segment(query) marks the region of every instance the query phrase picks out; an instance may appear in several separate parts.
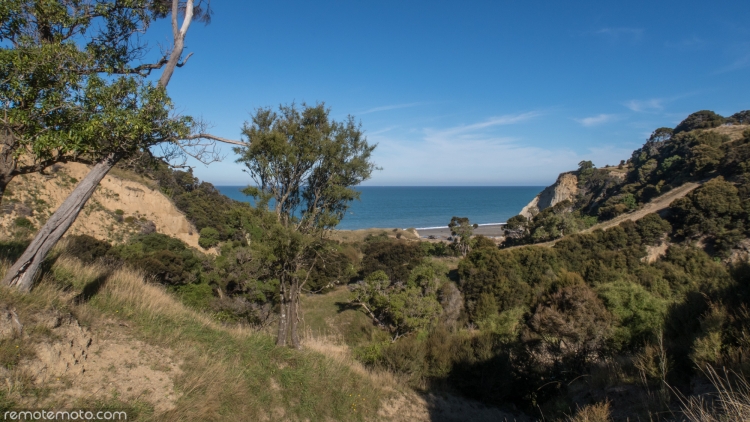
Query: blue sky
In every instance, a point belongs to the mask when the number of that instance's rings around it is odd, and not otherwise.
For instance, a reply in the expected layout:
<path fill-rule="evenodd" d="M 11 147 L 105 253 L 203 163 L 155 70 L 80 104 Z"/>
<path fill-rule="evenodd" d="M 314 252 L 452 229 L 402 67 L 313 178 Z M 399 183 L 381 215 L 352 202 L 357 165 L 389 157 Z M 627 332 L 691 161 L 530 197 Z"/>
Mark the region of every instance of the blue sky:
<path fill-rule="evenodd" d="M 193 24 L 187 38 L 187 51 L 195 53 L 186 66 L 177 70 L 168 88 L 180 112 L 208 120 L 215 135 L 239 139 L 242 124 L 256 108 L 292 102 L 325 102 L 337 121 L 350 114 L 360 120 L 370 142 L 379 143 L 373 158 L 382 169 L 366 185 L 548 185 L 560 172 L 576 168 L 579 160 L 592 160 L 596 165 L 615 164 L 639 147 L 656 127 L 676 125 L 691 112 L 708 108 L 725 116 L 750 107 L 750 1 L 592 1 L 588 2 L 490 1 L 213 1 L 214 16 L 211 25 Z M 229 147 L 222 147 L 225 161 L 207 166 L 196 164 L 195 175 L 216 185 L 242 185 L 250 182 Z M 147 32 L 151 45 L 169 42 L 169 28 L 162 22 Z"/>

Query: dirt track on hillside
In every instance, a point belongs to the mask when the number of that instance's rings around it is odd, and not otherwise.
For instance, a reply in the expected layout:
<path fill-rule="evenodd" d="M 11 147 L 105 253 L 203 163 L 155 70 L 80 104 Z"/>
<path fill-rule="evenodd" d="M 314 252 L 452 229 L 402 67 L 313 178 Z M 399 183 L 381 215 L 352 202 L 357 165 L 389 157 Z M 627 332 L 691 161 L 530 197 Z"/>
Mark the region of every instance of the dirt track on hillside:
<path fill-rule="evenodd" d="M 625 221 L 636 221 L 651 213 L 657 213 L 669 207 L 674 200 L 684 197 L 689 193 L 706 182 L 707 180 L 696 182 L 689 182 L 675 188 L 645 204 L 640 208 L 633 212 L 621 215 L 613 219 L 602 222 L 580 232 L 581 233 L 589 233 L 598 229 L 605 230 L 618 225 Z M 564 237 L 547 242 L 534 244 L 532 246 L 542 246 L 551 247 Z M 503 249 L 512 249 L 531 245 L 518 245 Z"/>

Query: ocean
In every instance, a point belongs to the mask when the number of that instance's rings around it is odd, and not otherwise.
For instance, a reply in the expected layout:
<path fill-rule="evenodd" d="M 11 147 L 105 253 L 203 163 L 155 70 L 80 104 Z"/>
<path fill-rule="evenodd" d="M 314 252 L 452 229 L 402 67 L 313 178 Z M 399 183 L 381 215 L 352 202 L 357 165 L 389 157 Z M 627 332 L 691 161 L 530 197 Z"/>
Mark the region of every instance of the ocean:
<path fill-rule="evenodd" d="M 516 215 L 539 193 L 543 190 L 543 186 L 440 187 L 360 187 L 361 199 L 353 202 L 346 215 L 336 228 L 347 230 L 370 228 L 434 228 L 447 226 L 453 216 L 468 217 L 472 224 L 491 224 L 504 223 L 507 219 Z M 239 191 L 245 186 L 215 186 L 221 193 L 235 200 L 253 203 L 252 198 L 246 196 Z"/>

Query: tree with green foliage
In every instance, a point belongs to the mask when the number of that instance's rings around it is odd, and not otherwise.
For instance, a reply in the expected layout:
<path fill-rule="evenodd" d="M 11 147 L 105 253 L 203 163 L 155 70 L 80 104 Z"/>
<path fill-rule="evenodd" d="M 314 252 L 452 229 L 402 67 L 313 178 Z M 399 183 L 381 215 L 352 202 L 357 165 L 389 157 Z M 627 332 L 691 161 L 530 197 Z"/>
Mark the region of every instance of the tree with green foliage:
<path fill-rule="evenodd" d="M 363 256 L 360 267 L 359 275 L 362 279 L 374 272 L 382 270 L 386 273 L 389 279 L 395 282 L 401 282 L 405 281 L 412 270 L 421 263 L 424 257 L 424 250 L 418 245 L 410 242 L 385 240 L 383 241 L 371 241 L 366 243 L 362 248 Z"/>
<path fill-rule="evenodd" d="M 375 146 L 368 143 L 360 127 L 350 115 L 344 122 L 337 122 L 329 118 L 330 110 L 322 104 L 311 106 L 303 104 L 301 109 L 293 104 L 279 107 L 278 113 L 269 108 L 259 108 L 242 130 L 248 146 L 234 149 L 241 156 L 237 161 L 244 164 L 256 185 L 245 188 L 244 193 L 255 197 L 260 208 L 270 207 L 275 217 L 272 225 L 267 222 L 266 231 L 275 235 L 268 239 L 274 275 L 279 281 L 280 309 L 277 345 L 286 345 L 290 337 L 292 347 L 300 348 L 298 329 L 300 295 L 317 261 L 327 259 L 322 250 L 327 233 L 340 222 L 351 202 L 359 197 L 359 193 L 352 188 L 368 178 L 376 168 L 370 158 Z"/>
<path fill-rule="evenodd" d="M 196 158 L 210 153 L 199 140 L 212 136 L 203 134 L 189 135 L 195 128 L 192 119 L 171 117 L 172 106 L 165 90 L 175 68 L 184 65 L 181 59 L 187 30 L 195 17 L 208 21 L 210 13 L 193 0 L 171 2 L 139 0 L 125 2 L 102 0 L 89 3 L 76 0 L 53 2 L 33 0 L 4 2 L 0 14 L 0 36 L 6 44 L 0 51 L 0 90 L 4 108 L 2 127 L 3 149 L 0 153 L 0 172 L 11 178 L 21 162 L 32 171 L 58 161 L 78 159 L 95 163 L 91 170 L 39 231 L 26 250 L 6 274 L 2 284 L 16 287 L 23 291 L 30 290 L 46 255 L 68 230 L 102 179 L 120 160 L 137 152 L 145 152 L 154 145 L 167 143 L 182 151 L 192 147 L 197 147 Z M 135 65 L 145 47 L 138 43 L 137 35 L 147 29 L 152 19 L 165 17 L 171 13 L 174 43 L 172 51 L 156 63 Z M 144 79 L 154 70 L 164 68 L 156 86 Z M 182 25 L 177 24 L 180 13 L 183 17 Z"/>
<path fill-rule="evenodd" d="M 474 229 L 478 227 L 476 224 L 472 225 L 467 217 L 459 217 L 453 216 L 448 226 L 453 237 L 453 243 L 464 257 L 470 251 L 471 247 L 470 240 Z"/>
<path fill-rule="evenodd" d="M 111 153 L 126 155 L 129 151 L 146 148 L 156 142 L 173 140 L 187 134 L 190 121 L 170 118 L 171 104 L 161 88 L 166 85 L 166 78 L 156 87 L 145 79 L 152 71 L 167 65 L 178 65 L 164 57 L 155 63 L 132 65 L 142 57 L 144 46 L 138 40 L 138 35 L 147 30 L 154 20 L 166 16 L 170 6 L 166 1 L 134 0 L 126 2 L 102 0 L 90 1 L 72 0 L 54 1 L 25 0 L 4 2 L 0 14 L 0 94 L 4 113 L 0 117 L 0 201 L 6 186 L 15 175 L 41 171 L 56 162 L 75 161 L 92 163 Z"/>
<path fill-rule="evenodd" d="M 352 291 L 352 303 L 362 307 L 368 314 L 380 327 L 388 329 L 394 341 L 403 336 L 425 329 L 438 317 L 442 310 L 441 304 L 438 300 L 438 291 L 442 284 L 446 283 L 444 274 L 447 270 L 429 261 L 426 261 L 412 270 L 406 282 L 396 282 L 389 279 L 387 274 L 381 270 L 374 272 L 355 285 Z"/>
<path fill-rule="evenodd" d="M 720 126 L 725 123 L 726 119 L 712 111 L 708 110 L 702 110 L 691 114 L 688 117 L 675 127 L 674 132 L 675 135 L 679 133 L 699 129 L 707 129 Z"/>
<path fill-rule="evenodd" d="M 579 166 L 578 170 L 578 174 L 579 178 L 581 177 L 585 177 L 591 174 L 595 168 L 595 167 L 592 161 L 588 160 L 583 160 L 578 163 Z"/>

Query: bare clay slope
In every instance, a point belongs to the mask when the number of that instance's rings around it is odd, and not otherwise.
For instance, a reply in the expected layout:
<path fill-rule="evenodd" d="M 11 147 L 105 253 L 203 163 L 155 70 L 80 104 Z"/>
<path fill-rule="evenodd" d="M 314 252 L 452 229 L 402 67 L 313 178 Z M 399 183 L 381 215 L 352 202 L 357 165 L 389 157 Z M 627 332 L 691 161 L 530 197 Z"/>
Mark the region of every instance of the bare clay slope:
<path fill-rule="evenodd" d="M 115 243 L 123 242 L 130 236 L 152 227 L 158 232 L 181 240 L 194 248 L 198 248 L 198 234 L 182 212 L 175 207 L 171 200 L 143 178 L 123 172 L 117 172 L 118 176 L 112 173 L 104 178 L 93 197 L 85 207 L 72 227 L 68 234 L 84 234 Z M 76 183 L 87 174 L 89 167 L 78 163 L 69 163 L 62 165 L 58 165 L 45 175 L 37 174 L 18 176 L 9 186 L 10 194 L 3 199 L 3 213 L 0 217 L 0 227 L 7 230 L 19 216 L 28 218 L 36 227 L 40 227 L 72 191 Z"/>

